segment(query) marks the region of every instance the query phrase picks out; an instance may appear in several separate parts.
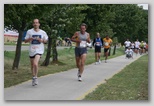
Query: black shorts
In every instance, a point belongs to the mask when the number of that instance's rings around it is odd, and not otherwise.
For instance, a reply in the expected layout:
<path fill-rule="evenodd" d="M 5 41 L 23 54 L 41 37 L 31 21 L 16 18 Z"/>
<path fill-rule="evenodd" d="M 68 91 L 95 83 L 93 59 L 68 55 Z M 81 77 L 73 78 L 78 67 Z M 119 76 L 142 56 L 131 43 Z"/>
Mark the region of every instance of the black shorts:
<path fill-rule="evenodd" d="M 129 48 L 127 47 L 125 47 L 125 50 Z"/>
<path fill-rule="evenodd" d="M 95 46 L 95 53 L 98 52 L 100 53 L 101 51 L 101 46 Z"/>
<path fill-rule="evenodd" d="M 87 54 L 87 48 L 85 48 L 75 47 L 75 56 L 78 57 L 79 57 L 84 54 Z"/>
<path fill-rule="evenodd" d="M 31 58 L 35 58 L 36 55 L 40 55 L 41 56 L 43 54 L 36 54 L 33 56 L 28 56 Z"/>
<path fill-rule="evenodd" d="M 136 48 L 131 48 L 133 50 Z"/>
<path fill-rule="evenodd" d="M 139 50 L 140 49 L 135 47 L 135 49 Z"/>
<path fill-rule="evenodd" d="M 109 48 L 104 48 L 104 53 L 108 52 L 109 50 Z"/>

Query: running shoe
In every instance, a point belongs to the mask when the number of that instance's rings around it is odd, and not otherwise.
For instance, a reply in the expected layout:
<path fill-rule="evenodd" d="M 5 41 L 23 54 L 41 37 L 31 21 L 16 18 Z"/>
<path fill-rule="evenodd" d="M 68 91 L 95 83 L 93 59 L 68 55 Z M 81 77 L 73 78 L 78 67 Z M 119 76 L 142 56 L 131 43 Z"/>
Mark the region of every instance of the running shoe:
<path fill-rule="evenodd" d="M 38 79 L 36 77 L 34 82 L 36 86 L 37 84 L 38 86 Z"/>
<path fill-rule="evenodd" d="M 99 64 L 101 64 L 101 60 L 99 60 Z"/>
<path fill-rule="evenodd" d="M 35 86 L 35 77 L 33 77 L 32 80 L 32 86 Z"/>
<path fill-rule="evenodd" d="M 99 64 L 99 62 L 95 62 L 95 65 Z"/>
<path fill-rule="evenodd" d="M 80 74 L 78 77 L 78 81 L 82 82 L 80 81 L 82 81 L 81 76 Z"/>

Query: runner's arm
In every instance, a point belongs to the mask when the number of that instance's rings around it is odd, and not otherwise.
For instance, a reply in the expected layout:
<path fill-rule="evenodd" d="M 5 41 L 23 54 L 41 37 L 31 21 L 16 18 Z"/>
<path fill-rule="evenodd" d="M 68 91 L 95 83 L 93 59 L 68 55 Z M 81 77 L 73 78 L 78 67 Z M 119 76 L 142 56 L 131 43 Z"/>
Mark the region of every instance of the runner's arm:
<path fill-rule="evenodd" d="M 27 31 L 27 34 L 26 34 L 24 42 L 27 43 L 27 42 L 31 42 L 33 39 L 34 38 L 30 36 L 29 31 Z"/>
<path fill-rule="evenodd" d="M 81 42 L 78 38 L 79 34 L 78 36 L 78 32 L 75 32 L 71 39 L 71 41 L 80 43 Z"/>
<path fill-rule="evenodd" d="M 101 37 L 102 47 L 104 47 L 104 42 L 102 38 Z"/>
<path fill-rule="evenodd" d="M 90 39 L 90 34 L 88 32 L 88 36 L 86 41 L 87 41 L 89 44 L 91 40 Z"/>
<path fill-rule="evenodd" d="M 92 45 L 94 46 L 96 40 L 95 39 L 94 37 Z"/>
<path fill-rule="evenodd" d="M 109 44 L 111 47 L 112 43 L 112 40 L 110 38 L 110 42 Z"/>
<path fill-rule="evenodd" d="M 24 42 L 26 43 L 29 42 L 33 40 L 33 38 L 27 38 L 27 40 L 26 38 Z"/>

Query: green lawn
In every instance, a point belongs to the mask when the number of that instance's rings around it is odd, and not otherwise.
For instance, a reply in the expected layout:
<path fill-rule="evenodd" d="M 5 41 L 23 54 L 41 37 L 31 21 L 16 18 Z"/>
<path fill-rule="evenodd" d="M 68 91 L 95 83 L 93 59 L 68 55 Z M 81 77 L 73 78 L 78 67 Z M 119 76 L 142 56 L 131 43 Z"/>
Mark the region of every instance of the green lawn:
<path fill-rule="evenodd" d="M 91 93 L 87 95 L 84 99 L 85 100 L 148 100 L 148 55 L 144 55 L 134 62 L 127 66 L 119 73 L 115 75 L 110 79 L 106 81 L 106 83 L 100 85 Z"/>
<path fill-rule="evenodd" d="M 21 57 L 19 67 L 19 69 L 15 71 L 11 70 L 12 68 L 13 61 L 15 53 L 16 52 L 10 51 L 4 51 L 4 88 L 9 87 L 20 83 L 31 79 L 31 75 L 30 62 L 28 54 L 28 51 L 22 51 L 21 53 Z M 43 76 L 49 74 L 53 74 L 59 72 L 66 71 L 73 68 L 76 68 L 75 61 L 74 48 L 70 49 L 68 48 L 66 48 L 62 50 L 58 50 L 58 58 L 59 62 L 56 64 L 54 64 L 50 63 L 50 65 L 46 67 L 45 66 L 41 66 L 41 64 L 44 60 L 45 59 L 46 51 L 40 60 L 39 65 L 39 71 L 38 76 Z M 86 64 L 90 64 L 95 62 L 94 49 L 88 49 L 87 60 L 86 59 Z M 112 58 L 118 56 L 123 55 L 123 52 L 124 48 L 120 48 L 116 50 L 116 55 L 109 56 L 109 58 Z M 103 55 L 102 58 L 103 59 L 104 59 Z M 102 50 L 103 52 L 103 49 Z"/>
<path fill-rule="evenodd" d="M 16 42 L 4 42 L 4 45 L 11 45 L 12 47 L 12 45 L 16 46 L 17 45 Z M 28 46 L 30 44 L 28 43 L 24 43 L 23 41 L 22 46 Z"/>

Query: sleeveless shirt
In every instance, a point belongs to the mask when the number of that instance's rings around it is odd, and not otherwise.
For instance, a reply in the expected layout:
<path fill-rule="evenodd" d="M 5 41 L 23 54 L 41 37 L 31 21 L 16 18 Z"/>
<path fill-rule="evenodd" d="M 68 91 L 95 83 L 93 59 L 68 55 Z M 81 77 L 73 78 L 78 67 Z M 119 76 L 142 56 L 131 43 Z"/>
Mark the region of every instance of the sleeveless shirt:
<path fill-rule="evenodd" d="M 77 44 L 76 47 L 80 47 L 81 48 L 86 47 L 86 43 L 88 42 L 86 42 L 88 35 L 88 33 L 86 31 L 85 34 L 83 34 L 79 31 L 78 33 L 79 35 L 78 39 L 82 41 L 81 42 L 78 46 Z"/>

